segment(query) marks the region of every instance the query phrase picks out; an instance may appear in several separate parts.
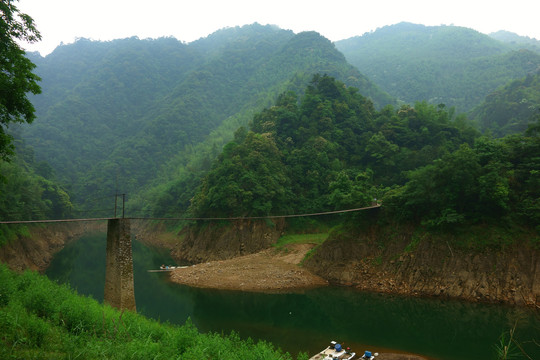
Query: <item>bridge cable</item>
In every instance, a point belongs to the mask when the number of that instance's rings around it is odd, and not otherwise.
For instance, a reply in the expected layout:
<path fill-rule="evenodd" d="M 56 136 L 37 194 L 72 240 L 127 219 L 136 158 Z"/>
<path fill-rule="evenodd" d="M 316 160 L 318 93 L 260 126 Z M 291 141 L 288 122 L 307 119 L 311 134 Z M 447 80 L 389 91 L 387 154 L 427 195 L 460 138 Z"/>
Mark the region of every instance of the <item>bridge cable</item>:
<path fill-rule="evenodd" d="M 283 218 L 304 217 L 328 215 L 366 210 L 380 207 L 380 203 L 372 206 L 359 208 L 315 213 L 283 215 L 272 215 L 262 216 L 240 217 L 185 217 L 169 218 L 147 217 L 126 217 L 124 218 L 135 220 L 177 221 L 185 220 L 186 221 L 206 221 L 229 220 L 244 220 L 267 219 Z M 47 220 L 38 220 L 16 221 L 0 221 L 0 224 L 13 224 L 36 223 L 74 222 L 95 221 L 111 220 L 119 217 L 106 217 L 104 218 L 69 219 Z"/>

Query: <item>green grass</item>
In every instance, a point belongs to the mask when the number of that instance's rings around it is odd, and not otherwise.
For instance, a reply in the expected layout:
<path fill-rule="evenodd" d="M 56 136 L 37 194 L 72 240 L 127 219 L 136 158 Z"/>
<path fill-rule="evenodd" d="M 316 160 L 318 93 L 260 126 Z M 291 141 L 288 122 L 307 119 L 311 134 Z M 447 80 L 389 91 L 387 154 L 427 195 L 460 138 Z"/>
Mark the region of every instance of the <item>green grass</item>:
<path fill-rule="evenodd" d="M 316 246 L 309 250 L 304 258 L 300 263 L 301 267 L 305 261 L 315 254 L 318 248 L 328 237 L 330 233 L 313 233 L 311 234 L 291 234 L 285 235 L 279 238 L 277 242 L 273 244 L 274 248 L 278 251 L 288 252 L 287 245 L 296 244 L 316 244 Z"/>
<path fill-rule="evenodd" d="M 479 225 L 463 227 L 455 229 L 451 234 L 439 234 L 440 237 L 444 239 L 454 247 L 468 251 L 475 252 L 482 252 L 488 250 L 492 250 L 503 251 L 519 242 L 527 243 L 534 248 L 538 246 L 536 242 L 538 238 L 538 234 L 534 229 L 526 228 L 510 222 L 502 222 L 501 224 Z"/>
<path fill-rule="evenodd" d="M 18 224 L 14 225 L 0 224 L 0 247 L 11 242 L 17 240 L 21 236 L 30 236 L 29 230 L 27 226 Z"/>
<path fill-rule="evenodd" d="M 184 359 L 188 360 L 213 359 L 232 359 L 292 360 L 291 356 L 265 342 L 254 342 L 249 339 L 243 340 L 236 334 L 225 335 L 213 333 L 201 334 L 189 320 L 182 326 L 161 323 L 131 312 L 123 312 L 106 305 L 102 305 L 93 299 L 77 295 L 75 291 L 66 286 L 59 285 L 51 281 L 46 277 L 33 272 L 18 274 L 11 272 L 5 264 L 0 264 L 0 359 Z M 298 359 L 305 359 L 308 355 L 300 354 Z"/>
<path fill-rule="evenodd" d="M 291 234 L 282 236 L 278 240 L 273 246 L 279 249 L 284 247 L 290 244 L 302 244 L 307 243 L 321 245 L 328 237 L 329 233 L 315 233 L 313 234 Z"/>

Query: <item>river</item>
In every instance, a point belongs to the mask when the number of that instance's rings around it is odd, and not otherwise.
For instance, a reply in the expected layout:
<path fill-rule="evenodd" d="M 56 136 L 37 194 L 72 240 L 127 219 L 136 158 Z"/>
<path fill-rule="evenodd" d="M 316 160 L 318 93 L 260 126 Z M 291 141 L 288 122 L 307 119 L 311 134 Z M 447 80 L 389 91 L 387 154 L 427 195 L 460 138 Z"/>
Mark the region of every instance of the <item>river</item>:
<path fill-rule="evenodd" d="M 201 289 L 174 284 L 168 281 L 168 273 L 148 273 L 148 269 L 156 269 L 162 264 L 174 264 L 165 252 L 146 247 L 137 241 L 133 241 L 135 294 L 138 312 L 152 318 L 182 325 L 189 317 L 201 332 L 211 331 L 229 333 L 233 330 L 245 338 L 266 340 L 296 356 L 299 351 L 307 352 L 311 355 L 325 347 L 330 340 L 336 340 L 357 351 L 416 353 L 429 358 L 445 360 L 462 359 L 496 359 L 494 350 L 502 333 L 512 328 L 517 320 L 516 337 L 525 347 L 532 359 L 540 359 L 540 347 L 528 342 L 533 338 L 540 341 L 540 315 L 532 310 L 499 305 L 469 303 L 453 300 L 425 299 L 360 292 L 350 288 L 328 287 L 287 294 L 267 294 Z M 46 273 L 51 278 L 63 283 L 68 283 L 81 294 L 89 295 L 102 303 L 104 295 L 106 234 L 87 235 L 67 246 L 56 255 Z"/>

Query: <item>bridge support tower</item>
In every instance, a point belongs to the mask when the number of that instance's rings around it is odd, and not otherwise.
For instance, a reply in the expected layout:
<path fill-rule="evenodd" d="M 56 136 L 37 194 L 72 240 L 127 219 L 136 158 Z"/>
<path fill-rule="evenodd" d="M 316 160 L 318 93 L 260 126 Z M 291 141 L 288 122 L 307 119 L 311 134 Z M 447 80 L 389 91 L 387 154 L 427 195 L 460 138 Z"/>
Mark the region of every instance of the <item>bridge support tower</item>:
<path fill-rule="evenodd" d="M 130 227 L 130 219 L 124 218 L 108 219 L 107 234 L 106 261 L 106 273 L 104 297 L 104 302 L 118 309 L 136 311 L 136 307 L 134 291 L 133 263 Z"/>

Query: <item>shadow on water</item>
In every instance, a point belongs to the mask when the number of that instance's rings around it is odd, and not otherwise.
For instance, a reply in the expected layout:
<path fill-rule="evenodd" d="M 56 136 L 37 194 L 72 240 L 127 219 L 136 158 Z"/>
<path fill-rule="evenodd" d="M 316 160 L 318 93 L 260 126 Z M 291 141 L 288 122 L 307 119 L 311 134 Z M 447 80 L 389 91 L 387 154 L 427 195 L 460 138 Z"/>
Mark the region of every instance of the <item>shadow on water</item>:
<path fill-rule="evenodd" d="M 500 335 L 514 326 L 515 321 L 519 319 L 516 335 L 530 353 L 531 358 L 540 358 L 540 349 L 529 341 L 533 339 L 540 340 L 540 319 L 532 310 L 493 305 L 464 303 L 460 301 L 412 298 L 360 292 L 347 288 L 328 287 L 290 294 L 267 294 L 201 289 L 173 284 L 168 281 L 168 273 L 148 273 L 148 269 L 156 269 L 162 264 L 175 264 L 166 252 L 148 248 L 134 240 L 133 245 L 135 292 L 138 312 L 155 319 L 182 325 L 189 317 L 202 333 L 210 331 L 229 333 L 234 330 L 244 337 L 266 340 L 295 355 L 300 351 L 306 351 L 310 354 L 320 350 L 331 340 L 337 340 L 359 351 L 367 349 L 380 352 L 389 350 L 415 353 L 438 359 L 496 359 L 494 348 Z M 81 293 L 103 302 L 106 238 L 105 234 L 88 235 L 68 246 L 56 256 L 47 272 L 48 276 L 61 282 L 68 282 Z"/>

